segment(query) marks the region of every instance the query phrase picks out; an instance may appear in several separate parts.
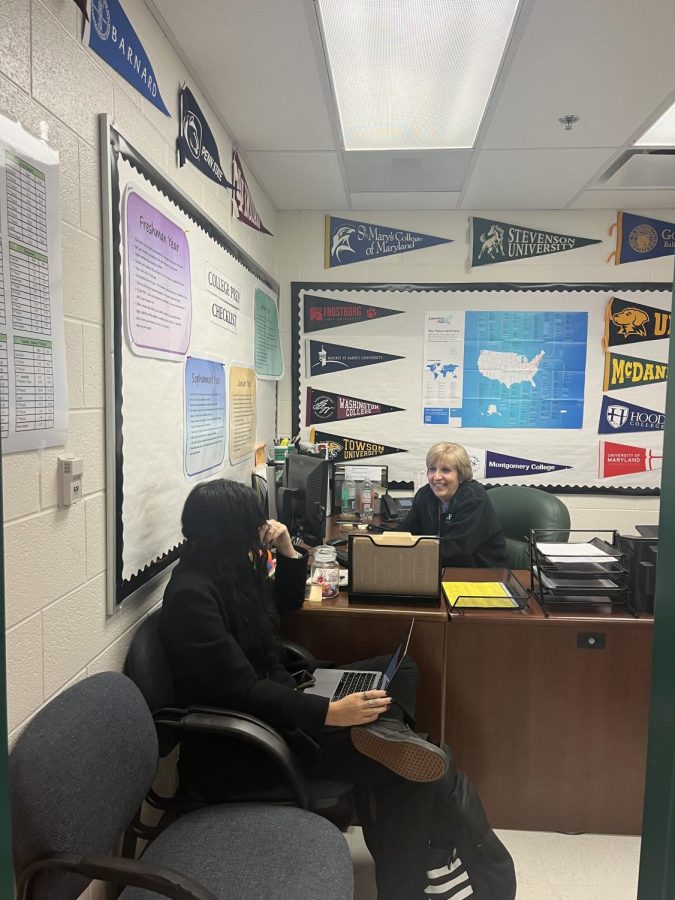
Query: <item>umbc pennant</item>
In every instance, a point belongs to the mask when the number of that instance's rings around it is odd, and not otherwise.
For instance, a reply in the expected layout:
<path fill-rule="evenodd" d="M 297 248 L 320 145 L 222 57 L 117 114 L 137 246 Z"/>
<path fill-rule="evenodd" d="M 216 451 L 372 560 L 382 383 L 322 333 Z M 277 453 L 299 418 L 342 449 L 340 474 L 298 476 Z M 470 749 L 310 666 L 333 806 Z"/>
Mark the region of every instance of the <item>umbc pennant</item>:
<path fill-rule="evenodd" d="M 601 243 L 600 239 L 595 239 L 566 235 L 478 217 L 470 217 L 471 241 L 471 266 L 475 267 L 489 264 L 505 262 L 568 251 L 590 245 Z"/>
<path fill-rule="evenodd" d="M 605 333 L 603 341 L 603 348 L 637 342 L 642 342 L 669 338 L 671 326 L 671 313 L 667 310 L 653 307 L 618 298 L 612 298 L 608 303 L 605 315 Z"/>
<path fill-rule="evenodd" d="M 572 466 L 539 461 L 507 455 L 488 450 L 486 454 L 485 465 L 485 478 L 497 478 L 532 475 L 540 476 L 559 470 L 568 469 Z"/>
<path fill-rule="evenodd" d="M 607 262 L 614 258 L 616 264 L 675 254 L 675 223 L 650 218 L 625 212 L 619 210 L 616 222 L 610 228 L 610 236 L 616 228 L 617 233 L 616 248 L 608 257 Z"/>
<path fill-rule="evenodd" d="M 398 453 L 407 452 L 407 450 L 369 441 L 362 440 L 344 436 L 339 436 L 320 431 L 312 427 L 310 434 L 310 441 L 316 443 L 325 443 L 327 448 L 327 458 L 332 462 L 351 462 L 356 460 Z"/>
<path fill-rule="evenodd" d="M 306 402 L 306 426 L 323 423 L 384 414 L 399 411 L 405 411 L 401 408 L 360 399 L 327 391 L 322 391 L 308 387 Z"/>
<path fill-rule="evenodd" d="M 353 263 L 371 260 L 384 256 L 388 256 L 452 242 L 452 240 L 415 232 L 405 229 L 325 216 L 325 269 L 331 268 Z"/>
<path fill-rule="evenodd" d="M 605 366 L 603 386 L 603 391 L 609 391 L 663 382 L 667 381 L 668 369 L 668 363 L 626 356 L 608 352 L 605 356 Z"/>
<path fill-rule="evenodd" d="M 663 431 L 665 423 L 665 413 L 633 404 L 623 401 L 618 401 L 603 395 L 598 431 L 601 434 Z"/>
<path fill-rule="evenodd" d="M 362 304 L 304 294 L 304 331 L 307 333 L 353 323 L 371 321 L 389 316 L 403 314 L 403 310 L 388 309 L 371 305 Z"/>
<path fill-rule="evenodd" d="M 313 340 L 306 340 L 306 377 L 344 371 L 359 367 L 377 364 L 404 358 L 400 356 Z"/>

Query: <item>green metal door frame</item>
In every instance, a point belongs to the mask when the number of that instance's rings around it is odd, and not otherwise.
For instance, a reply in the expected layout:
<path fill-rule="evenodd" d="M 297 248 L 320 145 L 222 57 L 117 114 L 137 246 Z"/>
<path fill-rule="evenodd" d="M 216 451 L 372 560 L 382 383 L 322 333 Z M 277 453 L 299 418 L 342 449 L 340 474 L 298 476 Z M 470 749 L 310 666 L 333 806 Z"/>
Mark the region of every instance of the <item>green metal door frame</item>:
<path fill-rule="evenodd" d="M 4 522 L 2 504 L 2 456 L 0 453 L 0 896 L 9 898 L 13 896 L 13 875 L 10 818 L 8 763 L 7 741 L 8 737 L 6 705 L 7 694 L 6 683 L 5 620 L 4 542 Z"/>

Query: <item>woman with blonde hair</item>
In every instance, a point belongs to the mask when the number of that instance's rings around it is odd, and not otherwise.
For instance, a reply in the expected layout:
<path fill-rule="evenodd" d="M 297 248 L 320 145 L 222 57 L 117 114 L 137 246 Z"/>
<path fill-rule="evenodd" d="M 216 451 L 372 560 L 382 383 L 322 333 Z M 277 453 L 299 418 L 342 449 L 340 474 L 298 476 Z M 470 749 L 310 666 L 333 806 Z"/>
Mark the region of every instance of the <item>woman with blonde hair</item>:
<path fill-rule="evenodd" d="M 399 530 L 409 531 L 414 534 L 437 535 L 441 537 L 441 561 L 444 566 L 498 568 L 506 567 L 506 551 L 504 535 L 485 488 L 474 480 L 471 463 L 464 446 L 449 442 L 438 442 L 430 448 L 426 456 L 427 476 L 428 484 L 422 487 L 415 495 L 410 513 L 399 526 Z"/>

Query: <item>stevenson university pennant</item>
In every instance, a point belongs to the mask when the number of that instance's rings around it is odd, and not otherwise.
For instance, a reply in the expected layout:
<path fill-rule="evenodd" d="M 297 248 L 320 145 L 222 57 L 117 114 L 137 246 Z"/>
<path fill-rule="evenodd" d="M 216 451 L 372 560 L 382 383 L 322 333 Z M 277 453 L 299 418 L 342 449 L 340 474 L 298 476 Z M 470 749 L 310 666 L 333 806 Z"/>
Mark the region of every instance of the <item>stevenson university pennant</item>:
<path fill-rule="evenodd" d="M 567 235 L 476 217 L 470 217 L 471 241 L 471 266 L 474 267 L 563 252 L 602 242 L 598 239 L 592 239 Z"/>

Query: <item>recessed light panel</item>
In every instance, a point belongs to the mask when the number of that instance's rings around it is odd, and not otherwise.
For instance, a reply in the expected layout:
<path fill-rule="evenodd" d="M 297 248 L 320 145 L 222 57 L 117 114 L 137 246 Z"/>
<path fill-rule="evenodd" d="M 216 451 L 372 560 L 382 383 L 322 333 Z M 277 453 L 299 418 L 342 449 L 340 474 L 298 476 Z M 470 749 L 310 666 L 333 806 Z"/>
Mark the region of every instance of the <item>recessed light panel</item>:
<path fill-rule="evenodd" d="M 320 12 L 324 40 L 337 102 L 345 150 L 472 148 L 505 49 L 520 0 L 315 0 Z"/>
<path fill-rule="evenodd" d="M 647 130 L 644 135 L 635 142 L 635 146 L 675 146 L 675 103 Z"/>

